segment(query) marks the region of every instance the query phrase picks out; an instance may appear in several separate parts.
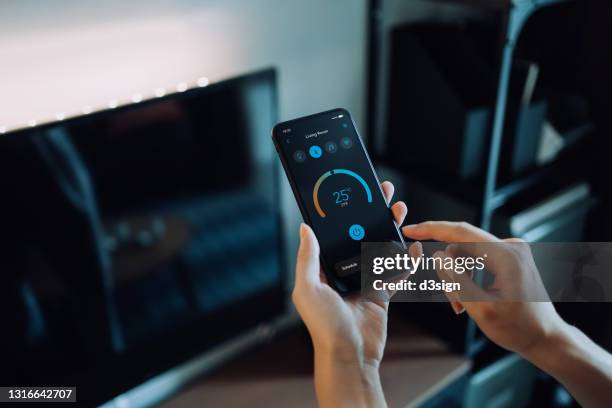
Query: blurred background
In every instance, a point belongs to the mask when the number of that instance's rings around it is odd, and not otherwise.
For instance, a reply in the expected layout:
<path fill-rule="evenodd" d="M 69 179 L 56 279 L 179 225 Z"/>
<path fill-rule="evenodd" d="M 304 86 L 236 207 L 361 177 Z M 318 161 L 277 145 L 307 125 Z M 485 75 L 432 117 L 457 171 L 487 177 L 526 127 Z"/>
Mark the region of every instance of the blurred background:
<path fill-rule="evenodd" d="M 429 219 L 465 220 L 502 236 L 518 236 L 532 242 L 609 241 L 612 234 L 610 175 L 610 120 L 612 7 L 603 0 L 310 0 L 107 1 L 103 2 L 9 0 L 0 4 L 0 190 L 0 269 L 3 275 L 1 315 L 6 329 L 1 337 L 2 385 L 76 385 L 81 404 L 113 406 L 314 406 L 310 342 L 290 304 L 297 226 L 301 219 L 269 138 L 275 122 L 338 107 L 351 111 L 382 178 L 395 182 L 396 198 L 407 201 L 409 224 Z M 556 382 L 522 360 L 489 343 L 465 317 L 457 318 L 447 304 L 394 304 L 388 347 L 381 373 L 390 406 L 464 407 L 573 406 L 572 398 Z M 558 304 L 561 314 L 610 349 L 610 325 L 597 318 L 609 312 L 608 304 Z"/>

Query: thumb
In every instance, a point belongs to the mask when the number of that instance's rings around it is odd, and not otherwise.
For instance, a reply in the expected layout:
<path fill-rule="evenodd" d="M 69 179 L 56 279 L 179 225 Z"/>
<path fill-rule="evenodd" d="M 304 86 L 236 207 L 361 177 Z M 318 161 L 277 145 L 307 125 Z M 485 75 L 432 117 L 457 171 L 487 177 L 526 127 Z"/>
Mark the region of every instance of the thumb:
<path fill-rule="evenodd" d="M 319 245 L 315 235 L 311 228 L 307 225 L 303 223 L 300 226 L 300 244 L 297 256 L 296 274 L 295 278 L 296 284 L 314 285 L 320 283 L 320 274 Z"/>

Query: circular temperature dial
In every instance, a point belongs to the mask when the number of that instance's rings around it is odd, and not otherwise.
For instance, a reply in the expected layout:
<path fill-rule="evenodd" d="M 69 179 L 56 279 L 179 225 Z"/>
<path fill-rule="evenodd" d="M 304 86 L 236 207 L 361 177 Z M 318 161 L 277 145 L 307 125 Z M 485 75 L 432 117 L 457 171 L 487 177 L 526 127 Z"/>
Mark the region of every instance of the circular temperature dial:
<path fill-rule="evenodd" d="M 347 175 L 352 177 L 359 182 L 365 191 L 367 200 L 368 203 L 372 203 L 372 193 L 369 186 L 361 176 L 351 170 L 343 169 L 334 169 L 323 174 L 316 182 L 313 191 L 313 198 L 314 206 L 318 214 L 324 219 L 327 215 L 320 204 L 319 195 L 319 191 L 322 184 L 331 177 L 337 175 Z M 348 201 L 351 190 L 350 188 L 343 188 L 333 193 L 333 196 L 335 203 L 341 206 Z"/>

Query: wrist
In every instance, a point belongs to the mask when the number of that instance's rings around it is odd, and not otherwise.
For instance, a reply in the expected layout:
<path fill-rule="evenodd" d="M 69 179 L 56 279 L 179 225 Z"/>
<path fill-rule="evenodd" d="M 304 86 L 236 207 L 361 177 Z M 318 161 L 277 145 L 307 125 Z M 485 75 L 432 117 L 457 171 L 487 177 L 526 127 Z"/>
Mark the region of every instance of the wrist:
<path fill-rule="evenodd" d="M 328 367 L 332 366 L 344 370 L 350 370 L 353 372 L 366 373 L 369 375 L 379 372 L 380 361 L 376 359 L 370 359 L 364 358 L 363 353 L 356 347 L 343 347 L 315 347 L 315 360 L 323 364 Z"/>
<path fill-rule="evenodd" d="M 326 339 L 323 341 L 317 341 L 313 342 L 315 356 L 325 360 L 326 362 L 331 363 L 354 365 L 359 365 L 364 361 L 362 348 L 357 343 L 340 339 Z"/>
<path fill-rule="evenodd" d="M 555 365 L 560 361 L 562 355 L 566 353 L 572 342 L 572 334 L 575 328 L 567 323 L 557 315 L 550 327 L 543 336 L 541 336 L 540 340 L 522 354 L 523 357 L 542 369 L 549 372 L 554 369 Z"/>
<path fill-rule="evenodd" d="M 351 407 L 366 406 L 386 406 L 380 378 L 378 362 L 368 362 L 363 359 L 358 352 L 350 352 L 344 348 L 335 352 L 328 349 L 315 348 L 315 385 L 321 406 L 347 406 Z M 323 404 L 324 400 L 329 402 L 335 400 L 333 404 Z"/>

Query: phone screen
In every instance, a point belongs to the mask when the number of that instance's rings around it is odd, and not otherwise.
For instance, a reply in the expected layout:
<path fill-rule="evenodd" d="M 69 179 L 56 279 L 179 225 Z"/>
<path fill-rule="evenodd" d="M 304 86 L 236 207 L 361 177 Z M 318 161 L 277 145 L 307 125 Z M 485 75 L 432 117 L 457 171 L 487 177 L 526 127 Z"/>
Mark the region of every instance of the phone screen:
<path fill-rule="evenodd" d="M 321 263 L 330 283 L 338 292 L 349 292 L 359 290 L 361 281 L 360 272 L 361 242 L 398 242 L 404 244 L 381 189 L 379 182 L 364 146 L 349 113 L 342 108 L 277 124 L 273 131 L 273 139 L 305 221 L 311 226 L 317 237 L 321 248 Z"/>

